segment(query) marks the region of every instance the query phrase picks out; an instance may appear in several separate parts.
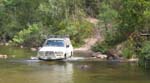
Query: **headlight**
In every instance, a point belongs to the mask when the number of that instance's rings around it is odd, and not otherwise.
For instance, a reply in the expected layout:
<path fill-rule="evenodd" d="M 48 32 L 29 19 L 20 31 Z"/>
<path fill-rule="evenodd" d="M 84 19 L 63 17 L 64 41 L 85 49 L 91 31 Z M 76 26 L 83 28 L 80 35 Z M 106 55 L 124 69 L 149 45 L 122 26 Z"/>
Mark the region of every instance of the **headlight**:
<path fill-rule="evenodd" d="M 44 53 L 46 52 L 40 51 L 38 52 L 38 56 L 44 56 L 46 54 Z"/>

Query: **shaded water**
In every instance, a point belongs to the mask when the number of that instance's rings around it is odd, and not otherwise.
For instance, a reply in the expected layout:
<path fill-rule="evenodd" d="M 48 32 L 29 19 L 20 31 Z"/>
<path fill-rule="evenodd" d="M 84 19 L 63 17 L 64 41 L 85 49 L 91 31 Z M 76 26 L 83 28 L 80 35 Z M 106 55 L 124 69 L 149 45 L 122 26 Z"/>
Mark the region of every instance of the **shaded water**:
<path fill-rule="evenodd" d="M 121 63 L 113 61 L 90 61 L 81 57 L 76 57 L 74 58 L 69 60 L 63 61 L 50 61 L 48 62 L 36 60 L 31 60 L 23 58 L 16 59 L 12 59 L 0 60 L 0 83 L 150 83 L 150 73 L 149 71 L 145 71 L 138 67 L 137 63 Z"/>

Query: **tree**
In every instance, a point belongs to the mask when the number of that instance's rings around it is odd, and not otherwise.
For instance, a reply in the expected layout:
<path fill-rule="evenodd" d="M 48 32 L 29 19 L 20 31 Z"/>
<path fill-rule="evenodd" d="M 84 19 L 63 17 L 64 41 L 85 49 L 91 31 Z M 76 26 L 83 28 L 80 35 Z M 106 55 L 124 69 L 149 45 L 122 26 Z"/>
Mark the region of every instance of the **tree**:
<path fill-rule="evenodd" d="M 131 0 L 133 1 L 129 0 L 123 0 L 121 1 L 122 5 L 120 8 L 119 16 L 120 22 L 120 27 L 117 29 L 122 33 L 126 36 L 126 37 L 130 35 L 130 34 L 136 30 L 138 30 L 138 31 L 143 29 L 144 25 L 145 25 L 144 21 L 143 14 L 145 10 L 145 8 L 148 8 L 143 5 L 147 2 L 149 1 L 143 0 Z"/>
<path fill-rule="evenodd" d="M 118 15 L 118 12 L 111 7 L 111 5 L 110 5 L 104 1 L 104 2 L 101 3 L 100 6 L 101 4 L 100 8 L 99 13 L 100 11 L 99 16 L 99 18 L 103 23 L 105 26 L 106 32 L 108 29 L 109 28 L 113 28 L 108 26 L 110 25 L 115 25 L 112 23 L 115 23 L 114 20 L 115 22 Z"/>
<path fill-rule="evenodd" d="M 85 10 L 84 12 L 85 3 L 84 5 L 85 0 L 39 0 L 40 1 L 34 0 L 1 0 L 0 3 L 0 30 L 1 28 L 0 35 L 0 40 L 5 42 L 12 41 L 20 45 L 20 44 L 27 45 L 27 43 L 33 45 L 32 42 L 26 42 L 30 40 L 28 39 L 34 38 L 34 40 L 39 40 L 37 43 L 39 45 L 43 38 L 39 39 L 38 39 L 39 33 L 43 35 L 47 36 L 51 34 L 58 34 L 56 35 L 63 34 L 69 34 L 73 40 L 74 44 L 80 43 L 82 40 L 78 42 L 78 38 L 80 38 L 74 34 L 70 33 L 72 32 L 75 33 L 77 32 L 82 39 L 88 36 L 91 29 L 91 24 L 85 20 L 86 14 Z M 36 24 L 39 29 L 36 31 L 34 31 L 35 26 Z M 37 37 L 34 36 L 37 35 Z"/>

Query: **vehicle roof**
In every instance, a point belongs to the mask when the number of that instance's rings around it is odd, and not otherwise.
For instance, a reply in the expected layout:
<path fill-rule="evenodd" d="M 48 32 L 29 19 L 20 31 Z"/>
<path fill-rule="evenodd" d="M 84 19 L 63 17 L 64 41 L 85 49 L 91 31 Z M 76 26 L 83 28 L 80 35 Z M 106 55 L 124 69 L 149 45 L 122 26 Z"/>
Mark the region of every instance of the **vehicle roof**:
<path fill-rule="evenodd" d="M 67 38 L 49 38 L 46 40 L 65 40 Z"/>

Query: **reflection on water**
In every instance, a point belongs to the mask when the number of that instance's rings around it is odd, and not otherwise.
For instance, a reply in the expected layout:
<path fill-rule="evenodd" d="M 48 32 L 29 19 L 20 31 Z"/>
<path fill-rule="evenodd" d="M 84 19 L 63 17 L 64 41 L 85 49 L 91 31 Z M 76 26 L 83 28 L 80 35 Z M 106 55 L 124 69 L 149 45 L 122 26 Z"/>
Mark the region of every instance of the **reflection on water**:
<path fill-rule="evenodd" d="M 72 83 L 73 66 L 71 63 L 61 62 L 45 62 L 41 61 L 37 62 L 39 61 L 23 60 L 25 61 L 17 60 L 18 61 L 13 60 L 11 61 L 5 61 L 4 63 L 4 61 L 0 63 L 0 64 L 4 64 L 0 66 L 0 83 Z"/>
<path fill-rule="evenodd" d="M 25 58 L 23 59 L 27 58 L 26 59 L 31 57 L 32 56 L 36 56 L 37 53 L 36 52 L 32 52 L 29 48 L 26 48 L 22 49 L 18 47 L 5 46 L 1 46 L 0 44 L 0 54 L 3 54 L 8 55 L 8 58 Z"/>
<path fill-rule="evenodd" d="M 48 62 L 36 60 L 2 60 L 4 61 L 0 61 L 0 83 L 150 83 L 149 74 L 150 74 L 148 71 L 144 71 L 138 67 L 136 63 L 123 63 L 109 62 L 89 61 L 75 61 L 71 62 L 65 61 L 52 61 Z"/>

